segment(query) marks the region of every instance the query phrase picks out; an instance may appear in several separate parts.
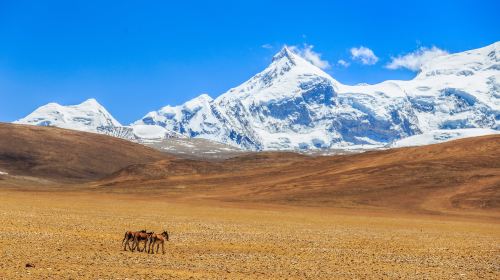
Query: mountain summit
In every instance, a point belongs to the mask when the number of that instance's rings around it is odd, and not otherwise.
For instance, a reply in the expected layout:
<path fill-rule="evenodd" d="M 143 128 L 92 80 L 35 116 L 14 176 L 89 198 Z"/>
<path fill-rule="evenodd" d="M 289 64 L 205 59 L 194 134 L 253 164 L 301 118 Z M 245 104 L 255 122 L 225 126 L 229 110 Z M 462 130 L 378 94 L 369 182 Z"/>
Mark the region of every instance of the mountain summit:
<path fill-rule="evenodd" d="M 283 59 L 283 58 L 288 59 L 293 61 L 293 58 L 292 58 L 294 55 L 289 49 L 287 46 L 284 46 L 278 53 L 274 55 L 272 61 L 274 62 Z"/>

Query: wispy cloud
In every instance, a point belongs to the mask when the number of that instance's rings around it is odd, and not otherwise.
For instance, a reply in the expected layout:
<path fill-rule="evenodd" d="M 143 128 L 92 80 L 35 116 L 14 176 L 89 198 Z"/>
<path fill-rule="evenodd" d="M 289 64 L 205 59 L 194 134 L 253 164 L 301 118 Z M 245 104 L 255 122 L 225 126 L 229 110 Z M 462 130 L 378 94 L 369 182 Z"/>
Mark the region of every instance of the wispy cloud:
<path fill-rule="evenodd" d="M 378 58 L 371 49 L 368 48 L 363 46 L 357 47 L 359 48 L 354 47 L 350 49 L 351 55 L 352 60 L 361 62 L 362 64 L 367 65 L 372 65 L 376 64 L 379 59 Z"/>
<path fill-rule="evenodd" d="M 322 69 L 328 69 L 331 67 L 330 63 L 326 60 L 321 59 L 321 54 L 314 51 L 313 50 L 314 46 L 312 45 L 304 44 L 303 47 L 295 46 L 289 46 L 288 48 L 292 51 L 311 63 L 316 66 Z"/>
<path fill-rule="evenodd" d="M 265 49 L 270 49 L 274 47 L 270 44 L 265 43 L 267 44 L 263 44 L 261 47 Z"/>
<path fill-rule="evenodd" d="M 404 68 L 408 69 L 412 71 L 419 71 L 424 63 L 436 57 L 448 54 L 448 52 L 434 46 L 430 48 L 422 47 L 414 51 L 407 54 L 391 58 L 391 62 L 386 65 L 386 68 L 391 69 L 397 69 Z"/>
<path fill-rule="evenodd" d="M 350 63 L 342 59 L 341 59 L 337 61 L 337 64 L 344 67 L 349 67 L 350 65 Z"/>

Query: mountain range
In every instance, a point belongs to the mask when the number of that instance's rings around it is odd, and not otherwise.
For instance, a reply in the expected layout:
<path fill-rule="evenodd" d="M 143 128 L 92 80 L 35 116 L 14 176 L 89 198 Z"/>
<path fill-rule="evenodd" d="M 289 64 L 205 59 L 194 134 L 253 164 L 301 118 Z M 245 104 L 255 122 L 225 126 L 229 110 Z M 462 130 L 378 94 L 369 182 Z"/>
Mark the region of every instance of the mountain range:
<path fill-rule="evenodd" d="M 137 141 L 151 141 L 174 137 L 201 138 L 223 143 L 248 150 L 297 150 L 373 148 L 390 146 L 394 147 L 434 143 L 466 136 L 498 133 L 500 126 L 500 41 L 483 48 L 437 57 L 425 63 L 415 78 L 407 81 L 391 80 L 372 85 L 367 84 L 352 86 L 342 84 L 325 72 L 285 47 L 274 56 L 270 65 L 247 81 L 214 99 L 204 94 L 179 106 L 167 106 L 147 114 L 137 121 L 127 126 L 122 125 L 103 107 L 93 98 L 78 105 L 64 106 L 53 103 L 42 106 L 26 117 L 14 123 L 60 127 L 106 134 Z"/>

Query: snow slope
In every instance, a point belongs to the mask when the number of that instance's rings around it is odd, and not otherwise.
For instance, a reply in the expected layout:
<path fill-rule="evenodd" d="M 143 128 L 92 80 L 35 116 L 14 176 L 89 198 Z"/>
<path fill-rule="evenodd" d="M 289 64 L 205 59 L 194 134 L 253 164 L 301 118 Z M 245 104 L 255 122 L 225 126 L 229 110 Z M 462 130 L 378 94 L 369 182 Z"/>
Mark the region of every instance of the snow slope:
<path fill-rule="evenodd" d="M 447 141 L 470 137 L 475 137 L 479 136 L 495 134 L 499 134 L 500 131 L 491 129 L 477 128 L 470 128 L 468 129 L 458 129 L 436 130 L 429 131 L 422 134 L 409 137 L 396 141 L 391 144 L 391 147 L 396 148 L 402 147 L 419 146 L 426 145 L 435 144 Z"/>
<path fill-rule="evenodd" d="M 329 75 L 292 52 L 286 47 L 274 56 L 272 63 L 267 68 L 239 86 L 231 89 L 214 100 L 205 94 L 180 106 L 168 106 L 148 114 L 133 125 L 158 125 L 187 136 L 208 139 L 252 150 L 340 149 L 355 146 L 368 146 L 379 147 L 407 137 L 441 129 L 486 128 L 498 130 L 500 117 L 500 43 L 498 42 L 484 48 L 438 57 L 424 65 L 421 72 L 411 81 L 386 81 L 379 84 L 351 86 L 341 84 Z"/>

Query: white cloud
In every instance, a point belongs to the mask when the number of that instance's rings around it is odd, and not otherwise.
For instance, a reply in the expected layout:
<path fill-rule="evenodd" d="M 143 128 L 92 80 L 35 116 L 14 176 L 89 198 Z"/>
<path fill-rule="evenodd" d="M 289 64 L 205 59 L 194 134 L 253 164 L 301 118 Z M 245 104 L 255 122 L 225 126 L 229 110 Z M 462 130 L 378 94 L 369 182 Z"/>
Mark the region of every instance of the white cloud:
<path fill-rule="evenodd" d="M 413 52 L 400 56 L 391 58 L 391 62 L 386 65 L 386 68 L 391 69 L 397 69 L 404 68 L 408 69 L 412 71 L 419 71 L 424 63 L 436 57 L 448 54 L 449 53 L 434 46 L 431 48 L 422 47 Z"/>
<path fill-rule="evenodd" d="M 270 49 L 274 47 L 270 44 L 265 43 L 267 44 L 263 44 L 261 47 L 265 49 Z"/>
<path fill-rule="evenodd" d="M 301 47 L 293 46 L 289 46 L 288 48 L 295 53 L 311 63 L 316 66 L 322 69 L 329 69 L 331 66 L 329 62 L 325 60 L 321 59 L 321 54 L 314 51 L 313 50 L 314 46 L 305 44 L 304 45 L 301 49 Z"/>
<path fill-rule="evenodd" d="M 379 59 L 378 58 L 371 49 L 361 46 L 357 48 L 354 48 L 356 47 L 350 49 L 351 54 L 353 60 L 358 61 L 365 65 L 371 65 L 376 64 Z"/>
<path fill-rule="evenodd" d="M 350 65 L 350 63 L 342 59 L 341 59 L 337 61 L 337 64 L 344 67 L 349 67 Z"/>

